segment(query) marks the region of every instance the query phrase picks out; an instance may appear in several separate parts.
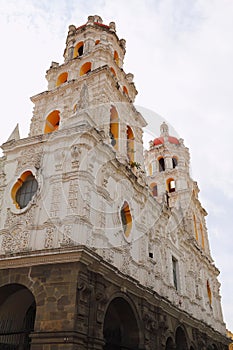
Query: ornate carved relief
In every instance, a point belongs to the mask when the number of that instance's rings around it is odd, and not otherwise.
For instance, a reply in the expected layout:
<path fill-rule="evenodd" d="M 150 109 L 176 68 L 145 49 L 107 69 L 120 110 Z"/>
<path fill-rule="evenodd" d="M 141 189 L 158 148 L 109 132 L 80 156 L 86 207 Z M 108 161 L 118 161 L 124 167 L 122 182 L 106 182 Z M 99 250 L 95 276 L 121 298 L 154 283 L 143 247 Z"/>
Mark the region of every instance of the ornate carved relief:
<path fill-rule="evenodd" d="M 55 168 L 56 171 L 62 170 L 63 168 L 65 157 L 65 151 L 60 149 L 57 149 L 54 153 Z"/>
<path fill-rule="evenodd" d="M 129 274 L 130 272 L 130 265 L 131 259 L 130 250 L 126 248 L 124 248 L 122 254 L 122 262 L 121 271 L 125 274 Z"/>
<path fill-rule="evenodd" d="M 89 97 L 88 88 L 86 84 L 84 84 L 81 90 L 80 94 L 80 98 L 78 106 L 79 106 L 79 109 L 87 109 L 89 106 Z"/>
<path fill-rule="evenodd" d="M 2 250 L 6 253 L 11 253 L 28 250 L 29 248 L 29 243 L 30 235 L 29 231 L 28 231 L 21 227 L 17 228 L 16 228 L 11 232 L 6 233 L 3 235 L 2 246 Z"/>
<path fill-rule="evenodd" d="M 71 150 L 71 154 L 72 159 L 71 161 L 73 170 L 74 169 L 78 169 L 79 167 L 81 154 L 82 152 L 81 145 L 77 144 L 76 145 L 72 145 Z"/>
<path fill-rule="evenodd" d="M 73 244 L 73 241 L 71 237 L 72 235 L 72 225 L 67 225 L 63 227 L 65 228 L 64 229 L 62 238 L 61 245 L 69 245 Z"/>
<path fill-rule="evenodd" d="M 77 213 L 78 203 L 78 184 L 76 180 L 71 180 L 69 184 L 68 201 L 68 206 L 67 211 L 68 209 L 68 215 L 74 214 Z"/>
<path fill-rule="evenodd" d="M 103 259 L 109 262 L 110 263 L 112 263 L 114 259 L 114 254 L 113 249 L 109 248 L 105 248 L 107 249 L 102 249 L 102 253 Z"/>
<path fill-rule="evenodd" d="M 1 161 L 0 163 L 0 185 L 1 187 L 5 185 L 6 181 L 6 174 L 5 174 L 3 169 L 2 166 Z"/>
<path fill-rule="evenodd" d="M 30 209 L 25 212 L 21 214 L 16 214 L 11 212 L 11 211 L 8 207 L 7 211 L 7 215 L 5 223 L 5 227 L 11 229 L 12 226 L 17 225 L 23 225 L 24 227 L 28 225 L 32 225 L 35 217 L 35 210 L 36 206 L 31 206 Z"/>
<path fill-rule="evenodd" d="M 61 188 L 61 184 L 56 183 L 56 184 L 53 185 L 52 190 L 52 196 L 50 210 L 50 215 L 52 218 L 55 217 L 59 217 L 60 213 L 61 205 L 61 194 L 62 190 Z"/>
<path fill-rule="evenodd" d="M 41 163 L 43 154 L 43 150 L 42 147 L 31 146 L 30 148 L 24 149 L 21 152 L 19 157 L 18 158 L 18 163 L 17 167 L 16 172 L 17 173 L 29 166 L 33 166 L 37 169 L 39 169 L 41 167 Z"/>
<path fill-rule="evenodd" d="M 105 290 L 104 286 L 101 288 L 97 286 L 95 295 L 96 303 L 97 312 L 96 313 L 96 318 L 97 322 L 102 323 L 103 323 L 104 319 L 104 313 L 106 304 L 108 300 Z"/>
<path fill-rule="evenodd" d="M 48 249 L 50 249 L 54 247 L 55 241 L 55 231 L 54 227 L 47 227 L 46 231 L 44 247 Z"/>

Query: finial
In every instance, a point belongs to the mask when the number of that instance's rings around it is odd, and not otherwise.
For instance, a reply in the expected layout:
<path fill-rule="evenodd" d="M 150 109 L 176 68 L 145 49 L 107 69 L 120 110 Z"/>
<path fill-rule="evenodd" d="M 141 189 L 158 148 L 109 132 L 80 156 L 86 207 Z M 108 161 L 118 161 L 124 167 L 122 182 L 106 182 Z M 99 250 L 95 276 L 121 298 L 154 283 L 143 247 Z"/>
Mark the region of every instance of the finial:
<path fill-rule="evenodd" d="M 103 22 L 102 18 L 98 15 L 95 15 L 94 18 L 94 22 L 102 24 Z"/>
<path fill-rule="evenodd" d="M 110 31 L 115 32 L 116 31 L 116 27 L 115 22 L 110 22 L 109 25 Z"/>
<path fill-rule="evenodd" d="M 94 23 L 94 16 L 88 16 L 87 26 L 88 25 L 93 25 Z"/>
<path fill-rule="evenodd" d="M 18 123 L 9 137 L 7 141 L 7 142 L 15 140 L 16 141 L 20 139 L 19 128 L 19 126 Z"/>
<path fill-rule="evenodd" d="M 134 75 L 131 73 L 127 73 L 126 76 L 127 81 L 130 83 L 132 83 L 134 78 Z"/>
<path fill-rule="evenodd" d="M 163 122 L 160 127 L 161 136 L 169 136 L 169 129 L 168 125 L 164 122 Z"/>
<path fill-rule="evenodd" d="M 126 40 L 122 38 L 121 40 L 120 38 L 120 45 L 125 51 L 126 45 Z"/>

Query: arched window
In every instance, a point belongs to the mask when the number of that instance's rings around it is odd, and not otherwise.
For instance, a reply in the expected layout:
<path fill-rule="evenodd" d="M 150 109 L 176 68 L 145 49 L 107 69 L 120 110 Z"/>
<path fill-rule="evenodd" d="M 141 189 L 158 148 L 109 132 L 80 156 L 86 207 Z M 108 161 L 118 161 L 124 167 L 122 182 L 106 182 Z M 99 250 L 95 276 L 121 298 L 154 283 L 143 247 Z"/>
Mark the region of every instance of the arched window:
<path fill-rule="evenodd" d="M 117 151 L 118 147 L 119 130 L 119 126 L 118 122 L 119 122 L 118 118 L 118 114 L 116 108 L 113 106 L 111 106 L 110 115 L 110 126 L 109 135 L 111 140 L 111 144 Z"/>
<path fill-rule="evenodd" d="M 59 128 L 60 120 L 60 111 L 56 110 L 54 110 L 47 116 L 44 131 L 45 134 L 48 133 L 55 131 Z"/>
<path fill-rule="evenodd" d="M 169 193 L 174 192 L 175 192 L 176 187 L 175 180 L 172 178 L 171 178 L 167 180 L 167 189 Z"/>
<path fill-rule="evenodd" d="M 172 257 L 172 265 L 173 279 L 173 283 L 176 290 L 178 290 L 178 263 L 177 259 L 173 256 Z"/>
<path fill-rule="evenodd" d="M 123 227 L 124 232 L 126 237 L 128 237 L 131 231 L 132 227 L 132 218 L 129 206 L 129 204 L 125 201 L 121 209 L 120 215 L 121 213 L 121 219 Z"/>
<path fill-rule="evenodd" d="M 79 57 L 83 55 L 83 52 L 84 44 L 82 40 L 81 42 L 77 43 L 75 47 L 74 46 L 73 58 Z"/>
<path fill-rule="evenodd" d="M 194 228 L 195 237 L 198 242 L 199 237 L 198 234 L 197 225 L 196 218 L 195 214 L 193 214 L 193 218 Z"/>
<path fill-rule="evenodd" d="M 178 161 L 176 157 L 173 157 L 172 160 L 173 169 L 174 167 L 175 169 L 178 164 Z"/>
<path fill-rule="evenodd" d="M 114 52 L 114 60 L 119 67 L 119 56 L 116 50 Z"/>
<path fill-rule="evenodd" d="M 165 162 L 163 157 L 161 157 L 158 159 L 159 165 L 159 170 L 160 172 L 165 171 Z"/>
<path fill-rule="evenodd" d="M 212 294 L 209 282 L 207 279 L 207 285 L 206 283 L 207 289 L 207 293 L 209 301 L 210 307 L 212 304 Z"/>
<path fill-rule="evenodd" d="M 86 62 L 85 65 L 84 63 L 80 69 L 80 76 L 81 76 L 90 72 L 91 70 L 91 62 Z"/>
<path fill-rule="evenodd" d="M 130 163 L 133 162 L 134 162 L 134 154 L 135 150 L 134 149 L 134 135 L 132 130 L 130 126 L 127 126 L 127 155 Z"/>
<path fill-rule="evenodd" d="M 33 197 L 34 195 L 37 191 L 38 187 L 38 183 L 31 171 L 27 171 L 22 174 L 13 187 L 11 193 L 13 201 L 15 205 L 18 209 L 22 209 L 26 207 Z"/>
<path fill-rule="evenodd" d="M 157 184 L 155 183 L 151 183 L 150 186 L 151 192 L 154 198 L 155 197 L 158 195 Z"/>
<path fill-rule="evenodd" d="M 59 86 L 64 83 L 67 82 L 68 78 L 68 73 L 66 72 L 64 72 L 60 74 L 57 79 L 56 86 Z"/>

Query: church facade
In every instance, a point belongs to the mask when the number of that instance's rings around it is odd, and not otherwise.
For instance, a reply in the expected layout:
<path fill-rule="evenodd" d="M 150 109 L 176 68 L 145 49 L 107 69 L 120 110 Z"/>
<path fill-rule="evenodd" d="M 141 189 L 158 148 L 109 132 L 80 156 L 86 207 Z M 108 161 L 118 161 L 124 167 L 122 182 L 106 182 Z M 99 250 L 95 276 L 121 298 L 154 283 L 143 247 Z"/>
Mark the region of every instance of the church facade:
<path fill-rule="evenodd" d="M 162 123 L 159 137 L 151 141 L 147 151 L 143 151 L 143 129 L 146 125 L 146 121 L 133 104 L 137 93 L 132 74 L 123 70 L 126 40 L 118 38 L 114 21 L 105 26 L 100 16 L 89 16 L 86 24 L 79 27 L 69 26 L 63 64 L 53 62 L 46 73 L 49 89 L 31 98 L 34 108 L 28 138 L 21 139 L 17 128 L 2 146 L 3 156 L 0 160 L 0 349 L 63 350 L 140 350 L 212 350 L 226 350 L 229 344 L 222 315 L 218 277 L 219 271 L 215 266 L 211 256 L 205 219 L 206 213 L 198 198 L 198 185 L 190 176 L 189 168 L 190 162 L 189 151 L 182 140 L 170 135 L 168 124 Z"/>

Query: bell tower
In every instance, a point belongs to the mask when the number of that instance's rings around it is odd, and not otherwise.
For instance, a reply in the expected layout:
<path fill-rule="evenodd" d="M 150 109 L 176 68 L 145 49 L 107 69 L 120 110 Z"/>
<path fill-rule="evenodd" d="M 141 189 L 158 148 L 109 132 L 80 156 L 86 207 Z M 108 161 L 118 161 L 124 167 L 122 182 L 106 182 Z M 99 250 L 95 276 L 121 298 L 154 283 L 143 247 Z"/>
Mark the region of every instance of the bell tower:
<path fill-rule="evenodd" d="M 196 181 L 193 180 L 190 175 L 190 156 L 188 148 L 184 144 L 183 139 L 179 139 L 169 134 L 169 127 L 164 121 L 160 127 L 160 136 L 151 141 L 149 150 L 145 154 L 145 165 L 148 177 L 147 178 L 149 187 L 151 194 L 157 201 L 166 205 L 179 220 L 185 221 L 189 228 L 194 243 L 197 244 L 210 258 L 210 252 L 205 217 L 207 214 L 206 210 L 202 207 L 198 197 L 199 189 Z"/>
<path fill-rule="evenodd" d="M 30 136 L 50 133 L 70 127 L 74 125 L 89 124 L 102 132 L 103 141 L 113 147 L 116 152 L 118 158 L 131 164 L 137 163 L 143 166 L 142 128 L 147 124 L 142 116 L 133 105 L 137 92 L 133 80 L 133 74 L 125 72 L 123 68 L 126 41 L 117 37 L 115 23 L 111 22 L 107 25 L 103 24 L 101 16 L 88 16 L 87 23 L 78 27 L 70 24 L 64 52 L 64 63 L 60 65 L 53 61 L 46 74 L 46 78 L 48 82 L 48 90 L 31 98 L 35 106 L 30 131 Z"/>
<path fill-rule="evenodd" d="M 156 138 L 152 141 L 150 141 L 150 149 L 146 153 L 146 159 L 145 159 L 149 185 L 152 191 L 159 202 L 163 202 L 164 196 L 168 196 L 170 206 L 174 206 L 178 195 L 182 197 L 181 194 L 187 189 L 192 187 L 192 181 L 189 175 L 189 164 L 190 158 L 188 149 L 184 145 L 182 140 L 170 135 L 168 126 L 164 121 L 160 127 L 160 137 Z"/>

